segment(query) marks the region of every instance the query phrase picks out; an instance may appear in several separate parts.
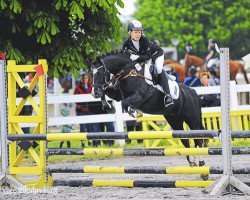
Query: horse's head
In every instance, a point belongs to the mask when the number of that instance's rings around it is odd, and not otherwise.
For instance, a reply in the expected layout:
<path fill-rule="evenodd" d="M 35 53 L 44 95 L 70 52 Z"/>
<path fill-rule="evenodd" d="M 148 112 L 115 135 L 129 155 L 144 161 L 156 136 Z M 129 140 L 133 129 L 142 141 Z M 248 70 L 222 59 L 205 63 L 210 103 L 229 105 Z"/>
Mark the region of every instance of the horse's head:
<path fill-rule="evenodd" d="M 92 93 L 95 98 L 98 98 L 102 96 L 109 83 L 111 74 L 116 75 L 119 71 L 123 69 L 123 67 L 127 65 L 130 61 L 130 59 L 129 54 L 121 52 L 112 52 L 114 53 L 109 53 L 103 56 L 96 59 L 95 61 L 92 65 L 93 77 L 93 89 Z"/>
<path fill-rule="evenodd" d="M 91 70 L 92 68 L 93 76 L 93 82 L 92 86 L 93 90 L 92 89 L 92 94 L 95 98 L 99 98 L 103 96 L 104 92 L 105 89 L 110 78 L 110 74 L 107 69 L 105 64 L 101 59 L 97 59 L 92 65 Z"/>

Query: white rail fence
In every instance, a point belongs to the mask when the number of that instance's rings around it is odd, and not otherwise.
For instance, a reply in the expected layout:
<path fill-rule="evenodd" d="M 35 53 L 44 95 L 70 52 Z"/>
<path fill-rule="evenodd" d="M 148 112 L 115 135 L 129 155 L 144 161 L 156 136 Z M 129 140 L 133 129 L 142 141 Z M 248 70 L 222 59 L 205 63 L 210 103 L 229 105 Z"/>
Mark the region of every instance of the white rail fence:
<path fill-rule="evenodd" d="M 49 126 L 53 126 L 57 125 L 68 124 L 90 123 L 109 122 L 107 121 L 115 122 L 116 126 L 116 131 L 123 131 L 124 129 L 123 125 L 124 121 L 133 120 L 127 113 L 123 113 L 122 110 L 121 103 L 119 102 L 113 101 L 113 105 L 115 106 L 117 112 L 114 114 L 104 114 L 98 115 L 82 116 L 56 117 L 49 117 Z M 245 92 L 250 92 L 250 84 L 238 85 L 233 81 L 230 82 L 231 89 L 230 102 L 231 106 L 231 110 L 241 110 L 250 109 L 250 105 L 240 105 L 238 98 L 239 99 L 246 98 Z M 74 103 L 79 102 L 93 102 L 100 101 L 100 99 L 96 99 L 90 94 L 84 95 L 62 95 L 58 96 L 48 95 L 48 104 Z M 220 93 L 220 88 L 221 87 L 217 86 L 209 87 L 198 87 L 194 88 L 198 94 L 198 95 Z M 221 107 L 210 107 L 208 108 L 202 108 L 202 113 L 221 111 Z"/>
<path fill-rule="evenodd" d="M 113 101 L 113 105 L 115 106 L 116 110 L 116 114 L 100 114 L 96 115 L 76 116 L 75 115 L 74 107 L 72 107 L 72 111 L 70 116 L 66 117 L 61 116 L 57 114 L 53 116 L 49 116 L 48 125 L 49 127 L 54 126 L 60 126 L 66 124 L 94 123 L 109 122 L 114 122 L 115 127 L 115 131 L 124 131 L 124 124 L 126 121 L 135 120 L 135 119 L 131 117 L 126 113 L 122 112 L 122 107 L 120 102 Z M 247 94 L 249 97 L 250 88 L 250 84 L 242 84 L 244 85 L 236 84 L 233 80 L 230 83 L 231 88 L 230 93 L 231 91 L 230 98 L 231 110 L 243 110 L 250 109 L 250 105 L 242 105 L 242 98 L 244 103 Z M 61 95 L 57 95 L 49 94 L 48 97 L 48 106 L 54 106 L 59 110 L 59 105 L 65 103 L 88 102 L 97 102 L 101 99 L 95 99 L 91 94 L 75 95 L 65 94 Z M 194 88 L 198 94 L 198 95 L 220 93 L 220 86 L 210 86 L 208 87 L 196 87 Z M 215 112 L 220 112 L 222 108 L 218 107 L 207 107 L 202 109 L 202 113 Z M 21 124 L 22 127 L 28 126 L 32 127 L 32 124 Z"/>

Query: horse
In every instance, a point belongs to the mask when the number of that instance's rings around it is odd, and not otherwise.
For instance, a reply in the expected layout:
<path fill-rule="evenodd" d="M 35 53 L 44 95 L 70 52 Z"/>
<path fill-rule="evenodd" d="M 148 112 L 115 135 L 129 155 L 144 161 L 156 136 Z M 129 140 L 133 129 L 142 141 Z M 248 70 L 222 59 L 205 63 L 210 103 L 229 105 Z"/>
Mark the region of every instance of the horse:
<path fill-rule="evenodd" d="M 117 101 L 121 101 L 123 107 L 126 111 L 130 107 L 134 107 L 145 113 L 152 114 L 163 115 L 174 131 L 175 130 L 184 130 L 183 125 L 184 121 L 192 130 L 204 130 L 202 123 L 200 102 L 196 92 L 191 88 L 180 83 L 178 84 L 175 82 L 179 90 L 179 96 L 177 99 L 173 99 L 174 104 L 167 107 L 164 104 L 164 93 L 158 89 L 153 85 L 148 84 L 147 82 L 149 78 L 144 76 L 144 71 L 146 70 L 145 63 L 140 64 L 135 61 L 130 61 L 130 54 L 123 52 L 112 52 L 96 59 L 92 64 L 91 68 L 93 72 L 93 88 L 92 93 L 95 98 L 102 98 L 103 103 L 105 94 L 111 98 L 115 99 Z M 196 148 L 202 147 L 203 141 L 202 139 L 194 139 L 194 143 Z M 186 148 L 190 148 L 189 139 L 182 139 L 181 141 Z M 190 165 L 195 165 L 195 161 L 191 160 L 191 156 L 187 156 L 187 159 Z M 205 165 L 205 161 L 199 157 L 199 166 Z M 115 86 L 111 88 L 109 87 L 112 80 Z M 114 80 L 108 78 L 112 75 L 114 76 Z"/>
<path fill-rule="evenodd" d="M 231 60 L 229 61 L 230 71 L 230 80 L 233 80 L 237 82 L 236 80 L 236 76 L 239 71 L 242 73 L 243 73 L 244 78 L 247 84 L 249 83 L 246 72 L 244 68 L 244 65 L 237 61 Z M 200 68 L 200 72 L 206 71 L 205 67 L 204 66 L 204 61 L 203 59 L 198 57 L 198 56 L 191 55 L 189 54 L 185 54 L 185 64 L 188 69 L 191 65 L 195 65 L 195 66 Z M 215 70 L 219 78 L 219 67 L 215 67 L 217 68 Z"/>
<path fill-rule="evenodd" d="M 164 59 L 164 66 L 169 67 L 174 70 L 171 71 L 175 71 L 178 74 L 179 80 L 182 84 L 183 83 L 186 77 L 186 67 L 182 65 L 178 62 L 170 59 L 166 59 L 165 61 Z"/>

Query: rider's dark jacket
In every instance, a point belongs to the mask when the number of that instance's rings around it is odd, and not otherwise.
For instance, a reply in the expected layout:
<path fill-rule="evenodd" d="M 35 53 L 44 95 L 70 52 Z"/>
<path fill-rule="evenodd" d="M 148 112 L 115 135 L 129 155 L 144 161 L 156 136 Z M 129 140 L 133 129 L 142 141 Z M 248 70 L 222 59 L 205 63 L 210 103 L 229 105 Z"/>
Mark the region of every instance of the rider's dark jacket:
<path fill-rule="evenodd" d="M 213 46 L 209 48 L 208 53 L 209 54 L 212 50 L 213 54 L 212 57 L 210 59 L 218 58 L 218 54 L 216 50 L 215 46 Z"/>
<path fill-rule="evenodd" d="M 124 41 L 123 47 L 123 51 L 125 51 L 134 54 L 139 55 L 139 57 L 136 61 L 141 62 L 149 60 L 151 57 L 153 62 L 155 61 L 155 59 L 162 55 L 163 55 L 164 52 L 163 49 L 154 42 L 150 41 L 147 37 L 143 36 L 142 35 L 139 41 L 139 52 L 133 44 L 132 40 L 130 37 Z"/>

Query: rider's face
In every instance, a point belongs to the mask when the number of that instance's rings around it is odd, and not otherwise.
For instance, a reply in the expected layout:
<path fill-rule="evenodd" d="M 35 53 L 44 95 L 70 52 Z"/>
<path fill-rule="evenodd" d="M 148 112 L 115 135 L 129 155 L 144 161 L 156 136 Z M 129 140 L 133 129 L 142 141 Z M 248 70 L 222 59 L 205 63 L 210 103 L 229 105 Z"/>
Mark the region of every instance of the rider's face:
<path fill-rule="evenodd" d="M 133 31 L 129 31 L 131 39 L 133 39 L 135 41 L 139 41 L 141 37 L 142 33 L 142 31 L 140 30 L 131 30 Z"/>

